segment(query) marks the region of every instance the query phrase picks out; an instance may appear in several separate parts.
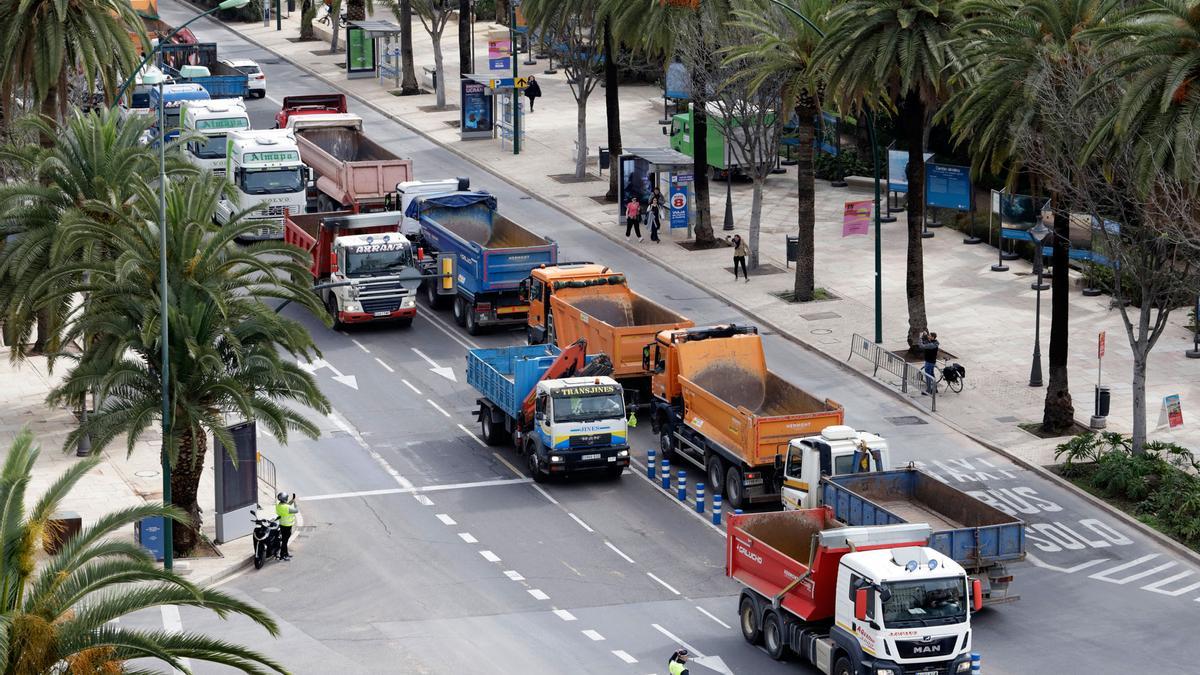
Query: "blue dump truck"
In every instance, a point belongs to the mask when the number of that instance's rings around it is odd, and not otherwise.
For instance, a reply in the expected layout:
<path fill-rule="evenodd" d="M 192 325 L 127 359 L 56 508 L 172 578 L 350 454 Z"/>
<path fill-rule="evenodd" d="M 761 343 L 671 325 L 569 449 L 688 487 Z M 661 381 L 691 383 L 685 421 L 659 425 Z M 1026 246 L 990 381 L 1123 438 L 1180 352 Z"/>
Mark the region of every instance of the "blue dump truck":
<path fill-rule="evenodd" d="M 160 46 L 158 54 L 158 66 L 178 83 L 195 83 L 205 88 L 211 98 L 247 97 L 249 93 L 249 79 L 245 73 L 217 59 L 217 43 L 194 43 L 190 44 L 168 44 Z"/>
<path fill-rule="evenodd" d="M 455 191 L 436 195 L 419 195 L 412 198 L 405 210 L 405 215 L 420 224 L 416 243 L 427 253 L 453 254 L 456 258 L 458 292 L 453 301 L 454 319 L 473 336 L 486 327 L 507 325 L 522 326 L 526 324 L 529 305 L 520 295 L 519 287 L 533 269 L 543 265 L 554 265 L 558 258 L 558 247 L 554 241 L 533 233 L 498 213 L 496 198 L 485 191 Z M 434 283 L 426 283 L 424 295 L 431 307 L 438 307 L 442 300 Z"/>
<path fill-rule="evenodd" d="M 581 472 L 596 472 L 613 479 L 618 479 L 629 464 L 628 428 L 621 385 L 610 377 L 599 374 L 611 369 L 611 364 L 601 357 L 585 357 L 587 347 L 580 341 L 561 351 L 553 345 L 515 346 L 503 348 L 469 350 L 467 357 L 467 381 L 482 395 L 477 400 L 482 439 L 489 445 L 499 445 L 510 439 L 535 481 L 542 482 L 551 477 Z"/>
<path fill-rule="evenodd" d="M 832 508 L 836 519 L 851 526 L 891 525 L 901 523 L 927 523 L 933 528 L 929 546 L 959 563 L 974 578 L 981 579 L 985 605 L 1016 601 L 1020 597 L 1007 592 L 1013 577 L 1006 566 L 1024 559 L 1026 550 L 1025 523 L 915 468 L 901 470 L 828 476 L 821 480 L 821 502 Z"/>

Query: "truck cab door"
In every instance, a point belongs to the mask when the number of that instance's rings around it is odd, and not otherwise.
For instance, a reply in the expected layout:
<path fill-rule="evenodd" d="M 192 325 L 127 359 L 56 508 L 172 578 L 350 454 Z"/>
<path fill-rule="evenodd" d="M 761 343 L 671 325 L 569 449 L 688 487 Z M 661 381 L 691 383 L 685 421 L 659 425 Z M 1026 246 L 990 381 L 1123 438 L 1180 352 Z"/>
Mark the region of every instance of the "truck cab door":
<path fill-rule="evenodd" d="M 553 446 L 553 439 L 551 419 L 552 419 L 552 413 L 549 396 L 543 393 L 536 398 L 535 407 L 535 428 L 542 440 L 545 447 L 550 450 Z"/>
<path fill-rule="evenodd" d="M 787 453 L 783 468 L 783 484 L 781 488 L 781 498 L 784 510 L 791 510 L 809 508 L 810 496 L 812 486 L 804 473 L 806 464 L 813 465 L 812 461 L 805 462 L 805 455 L 810 453 L 812 449 L 807 446 L 797 447 L 789 443 Z"/>

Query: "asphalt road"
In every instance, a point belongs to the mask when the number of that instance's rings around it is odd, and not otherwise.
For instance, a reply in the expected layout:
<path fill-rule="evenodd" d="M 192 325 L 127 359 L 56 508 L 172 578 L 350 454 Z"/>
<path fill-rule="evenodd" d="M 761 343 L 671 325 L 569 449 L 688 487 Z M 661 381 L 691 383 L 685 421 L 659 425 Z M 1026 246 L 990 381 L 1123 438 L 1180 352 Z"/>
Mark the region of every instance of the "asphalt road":
<path fill-rule="evenodd" d="M 523 336 L 514 332 L 471 338 L 423 305 L 411 330 L 372 327 L 335 333 L 300 309 L 286 310 L 309 327 L 329 366 L 314 370 L 335 408 L 319 441 L 292 439 L 285 449 L 266 436 L 259 446 L 277 465 L 282 489 L 299 493 L 306 529 L 296 559 L 233 578 L 223 587 L 268 607 L 284 628 L 274 640 L 240 622 L 223 623 L 197 612 L 138 614 L 127 622 L 212 633 L 248 643 L 286 662 L 296 673 L 417 673 L 664 673 L 666 657 L 681 643 L 704 656 L 691 672 L 780 673 L 805 667 L 778 663 L 742 641 L 735 626 L 738 587 L 724 576 L 724 539 L 720 531 L 654 486 L 637 466 L 619 481 L 574 481 L 535 486 L 524 475 L 512 450 L 486 448 L 474 434 L 475 393 L 464 382 L 464 354 L 467 347 L 519 344 Z M 843 402 L 849 424 L 887 436 L 896 463 L 915 461 L 941 478 L 1027 519 L 1030 560 L 1013 568 L 1018 602 L 976 614 L 974 640 L 987 673 L 1188 672 L 1200 654 L 1193 635 L 1200 590 L 1197 568 L 1058 487 L 1030 473 L 780 336 L 765 337 L 771 368 L 805 389 Z M 473 186 L 494 192 L 506 215 L 559 242 L 563 259 L 590 258 L 625 272 L 637 290 L 703 324 L 749 320 L 715 296 L 682 280 L 355 101 L 372 138 L 414 161 L 418 179 L 471 176 Z M 268 99 L 248 103 L 254 127 L 269 128 L 282 95 L 327 92 L 328 86 L 212 22 L 193 25 L 201 40 L 219 42 L 222 56 L 255 58 L 268 74 Z M 636 460 L 656 444 L 646 423 L 633 434 Z M 168 22 L 184 21 L 191 11 L 167 0 L 159 8 Z M 455 369 L 454 381 L 431 372 L 430 361 Z"/>

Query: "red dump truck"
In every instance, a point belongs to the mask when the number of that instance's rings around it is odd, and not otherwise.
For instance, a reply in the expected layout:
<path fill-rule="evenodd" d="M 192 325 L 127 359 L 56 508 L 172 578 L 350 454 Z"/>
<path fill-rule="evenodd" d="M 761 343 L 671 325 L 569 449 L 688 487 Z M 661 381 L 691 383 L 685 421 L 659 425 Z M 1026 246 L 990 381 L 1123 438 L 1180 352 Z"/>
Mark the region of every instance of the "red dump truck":
<path fill-rule="evenodd" d="M 954 560 L 927 546 L 931 531 L 927 524 L 844 527 L 827 507 L 804 510 L 729 516 L 726 544 L 726 574 L 744 586 L 739 599 L 739 625 L 746 641 L 761 646 L 777 661 L 793 656 L 829 675 L 950 675 L 969 672 L 971 664 L 971 612 L 982 607 L 981 589 Z"/>
<path fill-rule="evenodd" d="M 663 458 L 688 460 L 706 472 L 706 484 L 736 509 L 750 503 L 779 503 L 783 464 L 791 439 L 819 434 L 826 427 L 843 424 L 844 408 L 837 402 L 809 394 L 768 369 L 756 326 L 727 325 L 662 331 L 643 351 L 644 369 L 654 372 L 651 383 L 651 423 L 659 436 Z"/>

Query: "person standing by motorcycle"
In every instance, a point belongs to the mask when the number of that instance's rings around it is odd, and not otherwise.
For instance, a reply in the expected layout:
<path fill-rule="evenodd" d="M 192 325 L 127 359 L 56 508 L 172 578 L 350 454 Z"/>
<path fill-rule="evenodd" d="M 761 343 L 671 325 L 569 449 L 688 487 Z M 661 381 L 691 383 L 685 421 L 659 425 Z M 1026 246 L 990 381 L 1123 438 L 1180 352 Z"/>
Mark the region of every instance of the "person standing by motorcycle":
<path fill-rule="evenodd" d="M 277 497 L 276 514 L 279 520 L 281 540 L 279 559 L 284 561 L 292 559 L 288 551 L 288 544 L 295 522 L 298 509 L 295 505 L 296 498 L 294 493 L 289 497 L 285 492 L 278 492 Z"/>

